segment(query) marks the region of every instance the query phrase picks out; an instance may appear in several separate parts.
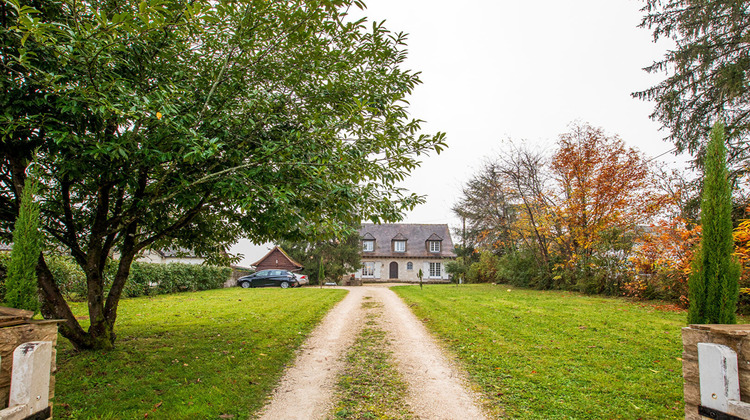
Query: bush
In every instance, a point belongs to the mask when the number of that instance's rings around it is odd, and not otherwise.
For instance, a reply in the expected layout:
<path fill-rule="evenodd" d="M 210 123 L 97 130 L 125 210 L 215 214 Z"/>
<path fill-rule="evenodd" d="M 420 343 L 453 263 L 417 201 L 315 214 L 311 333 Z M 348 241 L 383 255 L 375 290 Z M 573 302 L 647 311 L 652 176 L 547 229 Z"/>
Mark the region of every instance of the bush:
<path fill-rule="evenodd" d="M 497 282 L 498 257 L 488 251 L 482 251 L 479 261 L 472 264 L 469 268 L 467 274 L 467 283 L 480 283 Z"/>
<path fill-rule="evenodd" d="M 231 274 L 231 269 L 227 267 L 220 267 L 179 263 L 157 264 L 135 262 L 131 267 L 131 273 L 126 288 L 126 296 L 131 297 L 154 294 L 164 294 L 188 291 L 207 290 L 221 288 Z"/>
<path fill-rule="evenodd" d="M 589 266 L 589 270 L 580 277 L 578 283 L 578 290 L 587 294 L 601 294 L 613 296 L 617 296 L 622 294 L 625 286 L 630 280 L 629 274 L 629 265 L 625 254 L 619 254 L 615 252 L 609 254 L 592 256 Z"/>
<path fill-rule="evenodd" d="M 10 259 L 10 252 L 2 252 L 0 255 L 0 302 L 3 302 L 5 297 L 5 279 L 7 271 L 7 265 Z"/>
<path fill-rule="evenodd" d="M 750 315 L 750 288 L 740 288 L 739 292 L 737 313 L 743 315 Z"/>
<path fill-rule="evenodd" d="M 498 267 L 497 274 L 498 281 L 521 287 L 529 287 L 539 289 L 546 289 L 550 288 L 551 280 L 545 269 L 538 262 L 533 250 L 527 249 L 523 249 L 518 251 L 508 253 L 499 258 L 497 266 Z"/>
<path fill-rule="evenodd" d="M 221 288 L 231 274 L 231 268 L 223 267 L 178 263 L 158 264 L 139 262 L 134 262 L 131 267 L 130 274 L 123 289 L 123 297 L 134 297 L 190 291 L 207 290 Z M 85 301 L 87 294 L 87 287 L 85 275 L 79 266 L 75 263 L 71 257 L 50 255 L 46 257 L 48 265 L 63 296 L 70 301 Z M 117 267 L 117 261 L 110 261 L 105 270 L 105 291 L 111 287 Z M 10 255 L 0 254 L 0 300 L 3 300 L 4 283 L 5 277 L 3 273 Z"/>
<path fill-rule="evenodd" d="M 47 264 L 62 294 L 66 300 L 73 301 L 82 301 L 86 300 L 87 294 L 87 284 L 85 274 L 78 265 L 71 257 L 59 256 L 45 256 Z"/>

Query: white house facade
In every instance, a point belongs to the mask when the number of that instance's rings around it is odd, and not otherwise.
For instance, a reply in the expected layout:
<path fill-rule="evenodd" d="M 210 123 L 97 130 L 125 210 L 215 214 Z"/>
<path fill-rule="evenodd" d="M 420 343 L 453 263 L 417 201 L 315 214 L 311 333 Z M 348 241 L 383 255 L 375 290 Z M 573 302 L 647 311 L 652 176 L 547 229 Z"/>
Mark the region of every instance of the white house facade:
<path fill-rule="evenodd" d="M 418 274 L 421 269 L 423 282 L 441 283 L 451 281 L 444 264 L 456 258 L 449 230 L 447 224 L 363 224 L 360 229 L 362 269 L 355 273 L 355 277 L 365 282 L 419 282 Z"/>

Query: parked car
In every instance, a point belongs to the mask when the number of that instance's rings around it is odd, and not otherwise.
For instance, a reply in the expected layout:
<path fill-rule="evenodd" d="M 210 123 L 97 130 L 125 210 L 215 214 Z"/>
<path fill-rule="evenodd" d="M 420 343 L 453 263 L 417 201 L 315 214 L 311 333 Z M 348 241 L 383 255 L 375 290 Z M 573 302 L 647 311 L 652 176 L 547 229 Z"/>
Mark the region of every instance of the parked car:
<path fill-rule="evenodd" d="M 295 276 L 297 280 L 300 285 L 307 285 L 309 284 L 309 280 L 307 276 L 300 273 L 293 273 Z"/>
<path fill-rule="evenodd" d="M 286 270 L 262 270 L 253 274 L 239 278 L 237 281 L 238 286 L 244 288 L 267 287 L 279 287 L 284 288 L 295 287 L 299 287 L 300 283 L 297 279 L 294 274 Z"/>

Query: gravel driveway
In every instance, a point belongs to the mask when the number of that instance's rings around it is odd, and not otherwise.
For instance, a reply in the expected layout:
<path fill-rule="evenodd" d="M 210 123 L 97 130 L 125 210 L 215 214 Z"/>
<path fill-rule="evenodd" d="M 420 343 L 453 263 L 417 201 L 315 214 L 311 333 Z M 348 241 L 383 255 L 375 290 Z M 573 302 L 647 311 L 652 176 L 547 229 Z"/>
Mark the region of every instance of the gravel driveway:
<path fill-rule="evenodd" d="M 395 365 L 409 386 L 409 391 L 406 399 L 415 417 L 423 419 L 482 419 L 487 418 L 480 407 L 479 398 L 466 385 L 465 375 L 446 355 L 421 323 L 395 293 L 383 286 L 369 285 L 348 288 L 349 294 L 329 312 L 322 322 L 312 333 L 300 350 L 293 366 L 287 369 L 270 402 L 261 412 L 261 419 L 277 420 L 282 419 L 321 419 L 327 417 L 334 403 L 332 399 L 337 378 L 342 366 L 342 358 L 364 324 L 362 302 L 365 297 L 384 305 L 379 323 L 392 344 Z"/>

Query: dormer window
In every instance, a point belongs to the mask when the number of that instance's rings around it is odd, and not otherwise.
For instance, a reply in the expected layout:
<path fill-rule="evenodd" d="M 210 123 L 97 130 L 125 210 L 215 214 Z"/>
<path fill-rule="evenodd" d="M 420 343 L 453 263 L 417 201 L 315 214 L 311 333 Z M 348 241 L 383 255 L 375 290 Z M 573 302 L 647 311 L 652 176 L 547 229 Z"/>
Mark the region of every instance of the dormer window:
<path fill-rule="evenodd" d="M 396 236 L 391 239 L 392 245 L 392 249 L 394 253 L 402 253 L 406 252 L 406 247 L 407 237 L 400 233 L 399 232 Z"/>
<path fill-rule="evenodd" d="M 441 243 L 443 239 L 434 232 L 426 241 L 426 249 L 428 249 L 430 253 L 441 253 Z"/>
<path fill-rule="evenodd" d="M 362 248 L 363 252 L 374 252 L 375 248 L 375 237 L 369 232 L 365 234 L 365 235 L 361 237 L 362 241 Z"/>

